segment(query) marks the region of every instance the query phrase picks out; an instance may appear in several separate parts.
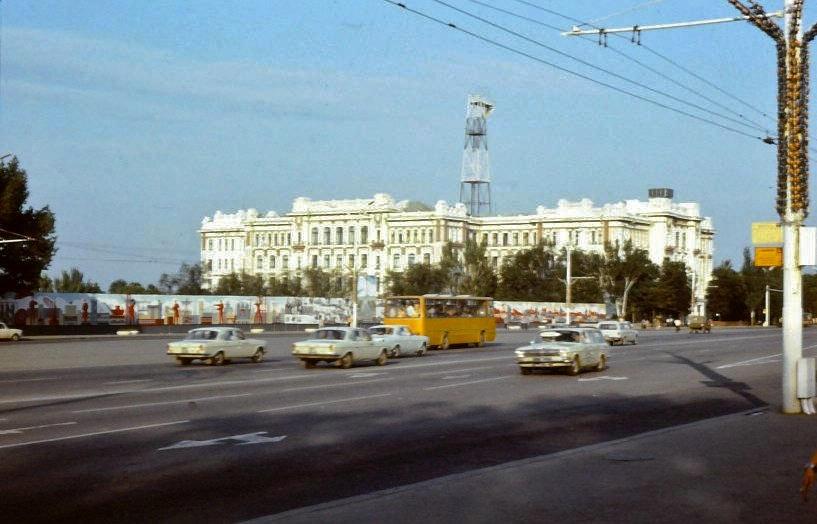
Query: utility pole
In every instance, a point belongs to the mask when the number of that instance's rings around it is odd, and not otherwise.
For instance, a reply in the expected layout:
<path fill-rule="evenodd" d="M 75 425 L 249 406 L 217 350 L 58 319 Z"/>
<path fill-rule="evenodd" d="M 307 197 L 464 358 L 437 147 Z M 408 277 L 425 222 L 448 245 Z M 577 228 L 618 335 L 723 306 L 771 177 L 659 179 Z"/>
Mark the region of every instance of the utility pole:
<path fill-rule="evenodd" d="M 566 253 L 567 257 L 566 264 L 566 325 L 570 327 L 570 320 L 572 305 L 572 249 L 573 247 L 571 243 L 566 244 Z"/>
<path fill-rule="evenodd" d="M 753 0 L 726 0 L 740 12 L 743 17 L 774 40 L 777 49 L 778 71 L 778 171 L 776 209 L 781 220 L 784 246 L 782 400 L 782 412 L 787 413 L 800 413 L 802 409 L 797 397 L 797 362 L 802 356 L 802 276 L 799 260 L 799 243 L 800 229 L 807 215 L 808 201 L 808 125 L 808 45 L 817 35 L 817 23 L 804 33 L 802 26 L 803 0 L 784 0 L 784 30 L 771 19 L 776 13 L 768 14 L 760 4 Z M 611 31 L 597 28 L 592 31 L 569 31 L 566 36 L 579 36 L 585 34 L 604 34 Z M 665 25 L 675 27 L 699 25 L 703 22 L 716 23 L 730 20 L 718 20 Z M 644 29 L 634 25 L 630 31 L 638 35 Z M 671 28 L 654 26 L 653 30 Z"/>

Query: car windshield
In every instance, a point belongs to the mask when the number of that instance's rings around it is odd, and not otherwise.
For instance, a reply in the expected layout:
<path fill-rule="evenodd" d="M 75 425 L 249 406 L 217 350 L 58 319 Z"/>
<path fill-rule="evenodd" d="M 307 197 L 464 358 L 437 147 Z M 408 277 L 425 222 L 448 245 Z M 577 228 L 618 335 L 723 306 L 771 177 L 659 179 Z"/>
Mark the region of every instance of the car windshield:
<path fill-rule="evenodd" d="M 198 329 L 189 332 L 186 337 L 187 340 L 216 340 L 218 332 L 216 330 Z"/>
<path fill-rule="evenodd" d="M 600 324 L 599 327 L 599 329 L 606 330 L 612 330 L 617 329 L 617 328 L 616 324 Z"/>
<path fill-rule="evenodd" d="M 345 333 L 343 330 L 331 329 L 322 329 L 316 331 L 314 338 L 322 340 L 343 340 L 345 337 Z"/>
<path fill-rule="evenodd" d="M 544 331 L 540 333 L 540 337 L 547 342 L 580 342 L 581 338 L 580 333 L 575 331 L 550 330 L 548 331 Z"/>
<path fill-rule="evenodd" d="M 374 335 L 386 335 L 391 333 L 391 328 L 383 327 L 373 327 L 369 329 L 370 333 Z"/>

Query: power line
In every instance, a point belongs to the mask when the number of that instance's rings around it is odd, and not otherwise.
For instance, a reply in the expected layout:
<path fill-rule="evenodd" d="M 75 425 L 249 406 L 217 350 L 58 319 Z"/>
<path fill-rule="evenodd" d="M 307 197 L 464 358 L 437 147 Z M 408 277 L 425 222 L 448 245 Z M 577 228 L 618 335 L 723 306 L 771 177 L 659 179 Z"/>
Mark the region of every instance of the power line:
<path fill-rule="evenodd" d="M 559 55 L 638 87 L 688 106 L 700 111 L 748 128 L 766 133 L 766 129 L 753 125 L 747 124 L 737 119 L 710 110 L 697 104 L 687 101 L 624 76 L 559 50 L 527 36 L 465 10 L 452 5 L 442 0 L 431 0 L 434 2 L 507 33 Z"/>
<path fill-rule="evenodd" d="M 724 95 L 738 102 L 746 107 L 773 121 L 775 119 L 739 97 L 723 89 L 707 79 L 695 73 L 642 43 L 639 43 L 641 47 L 675 67 L 712 87 Z M 513 1 L 553 15 L 580 25 L 586 25 L 597 29 L 601 28 L 582 20 L 570 16 L 551 9 L 540 6 L 526 0 L 513 0 Z M 616 34 L 613 36 L 626 39 L 624 36 Z"/>
<path fill-rule="evenodd" d="M 752 124 L 745 126 L 768 134 L 768 127 L 765 126 L 748 118 L 744 115 L 713 99 L 693 88 L 681 82 L 628 54 L 618 49 L 605 45 L 605 47 L 611 51 L 662 78 L 720 108 Z M 467 0 L 470 2 L 523 20 L 538 25 L 555 30 L 561 33 L 563 29 L 520 14 L 515 12 L 494 6 L 478 0 Z M 591 39 L 582 35 L 581 40 L 590 43 L 595 42 Z M 657 52 L 650 50 L 652 52 L 661 56 Z M 615 35 L 624 38 L 622 35 Z"/>
<path fill-rule="evenodd" d="M 520 50 L 465 29 L 459 27 L 452 23 L 444 21 L 420 11 L 408 7 L 404 4 L 393 0 L 382 0 L 385 2 L 401 8 L 416 15 L 441 25 L 448 27 L 494 46 L 543 64 L 565 73 L 588 81 L 601 86 L 662 108 L 746 137 L 763 141 L 765 137 L 755 136 L 740 130 L 668 105 L 650 98 L 593 78 L 589 76 L 558 65 Z"/>

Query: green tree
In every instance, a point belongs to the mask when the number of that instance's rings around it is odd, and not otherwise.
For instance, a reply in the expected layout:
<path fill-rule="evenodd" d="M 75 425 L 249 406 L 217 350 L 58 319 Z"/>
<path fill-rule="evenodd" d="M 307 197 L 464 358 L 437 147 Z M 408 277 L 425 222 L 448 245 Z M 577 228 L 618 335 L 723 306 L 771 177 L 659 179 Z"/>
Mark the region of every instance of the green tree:
<path fill-rule="evenodd" d="M 304 278 L 306 295 L 310 297 L 325 297 L 329 296 L 331 289 L 330 275 L 321 268 L 311 267 L 304 270 Z"/>
<path fill-rule="evenodd" d="M 271 277 L 268 282 L 267 287 L 268 294 L 275 296 L 302 296 L 305 294 L 303 288 L 301 278 L 298 277 L 286 272 L 278 277 Z"/>
<path fill-rule="evenodd" d="M 712 280 L 707 291 L 707 308 L 717 319 L 732 321 L 745 319 L 748 315 L 746 304 L 746 291 L 745 284 L 739 273 L 733 268 L 730 260 L 726 260 L 713 269 Z"/>
<path fill-rule="evenodd" d="M 240 286 L 240 294 L 246 296 L 262 296 L 266 294 L 266 288 L 263 279 L 261 275 L 252 275 L 243 271 L 239 276 Z"/>
<path fill-rule="evenodd" d="M 53 281 L 46 273 L 42 273 L 38 282 L 37 287 L 37 291 L 42 292 L 54 292 L 54 285 Z"/>
<path fill-rule="evenodd" d="M 388 271 L 386 277 L 386 285 L 390 295 L 420 295 L 430 293 L 443 293 L 448 291 L 448 286 L 449 278 L 439 266 L 421 263 L 411 265 L 401 272 Z"/>
<path fill-rule="evenodd" d="M 242 286 L 241 279 L 237 273 L 232 272 L 219 279 L 218 283 L 214 291 L 215 294 L 220 295 L 242 295 Z"/>
<path fill-rule="evenodd" d="M 108 289 L 108 293 L 117 294 L 145 294 L 146 290 L 139 282 L 131 282 L 129 283 L 123 279 L 118 279 L 111 282 Z"/>
<path fill-rule="evenodd" d="M 163 293 L 170 294 L 197 295 L 206 293 L 202 287 L 202 269 L 200 264 L 194 264 L 182 263 L 177 273 L 171 274 L 163 273 L 159 279 L 159 287 Z"/>
<path fill-rule="evenodd" d="M 576 250 L 572 252 L 571 271 L 573 282 L 571 290 L 572 298 L 572 303 L 599 303 L 604 301 L 604 297 L 600 287 L 598 279 L 593 275 L 593 267 L 594 259 L 591 253 L 579 250 Z M 558 260 L 555 272 L 566 275 L 565 260 Z"/>
<path fill-rule="evenodd" d="M 478 243 L 477 241 L 470 238 L 466 240 L 464 252 L 463 277 L 459 289 L 460 293 L 478 296 L 493 296 L 496 292 L 498 282 L 497 277 L 486 257 L 486 245 Z"/>
<path fill-rule="evenodd" d="M 512 256 L 505 259 L 499 273 L 499 283 L 497 287 L 496 298 L 503 300 L 538 301 L 563 301 L 565 296 L 565 289 L 564 282 L 559 280 L 564 274 L 563 266 L 557 260 L 551 246 L 540 242 L 530 249 L 520 251 Z"/>
<path fill-rule="evenodd" d="M 684 317 L 690 309 L 691 299 L 691 289 L 686 265 L 679 261 L 671 261 L 666 257 L 654 286 L 654 296 L 653 300 L 657 310 L 677 318 Z"/>
<path fill-rule="evenodd" d="M 60 276 L 54 279 L 54 288 L 56 292 L 67 293 L 101 293 L 101 289 L 96 282 L 86 281 L 83 273 L 78 268 L 71 268 L 69 271 L 63 270 Z"/>
<path fill-rule="evenodd" d="M 55 218 L 48 206 L 36 210 L 26 204 L 29 197 L 26 171 L 20 168 L 17 157 L 13 157 L 8 163 L 0 161 L 0 238 L 7 240 L 27 239 L 26 241 L 0 244 L 0 292 L 12 292 L 22 296 L 28 295 L 39 286 L 41 273 L 49 266 L 56 251 Z"/>
<path fill-rule="evenodd" d="M 623 244 L 615 243 L 605 243 L 603 254 L 592 254 L 589 269 L 598 280 L 600 289 L 612 300 L 616 307 L 617 316 L 623 319 L 628 309 L 629 296 L 636 284 L 654 278 L 658 273 L 658 268 L 650 261 L 648 253 L 642 249 L 635 247 L 631 241 L 627 240 Z"/>

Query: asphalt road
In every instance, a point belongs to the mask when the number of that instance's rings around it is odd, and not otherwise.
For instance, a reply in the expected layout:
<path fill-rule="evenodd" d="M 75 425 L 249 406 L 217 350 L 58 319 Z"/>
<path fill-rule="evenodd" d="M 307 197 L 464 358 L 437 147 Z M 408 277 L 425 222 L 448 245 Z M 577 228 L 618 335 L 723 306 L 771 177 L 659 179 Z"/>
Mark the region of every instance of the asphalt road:
<path fill-rule="evenodd" d="M 519 375 L 512 350 L 533 337 L 533 332 L 501 332 L 496 343 L 481 348 L 434 351 L 425 357 L 390 360 L 387 366 L 361 365 L 345 371 L 329 366 L 307 371 L 289 356 L 290 345 L 298 336 L 267 336 L 268 356 L 263 363 L 236 362 L 223 367 L 177 366 L 164 353 L 168 337 L 34 341 L 0 345 L 0 478 L 3 482 L 0 513 L 16 521 L 233 522 L 519 459 L 546 454 L 778 402 L 781 331 L 773 329 L 716 330 L 709 335 L 664 330 L 641 333 L 638 346 L 610 347 L 608 370 L 571 377 L 556 373 Z M 805 353 L 813 357 L 817 348 L 817 330 L 804 330 Z"/>

